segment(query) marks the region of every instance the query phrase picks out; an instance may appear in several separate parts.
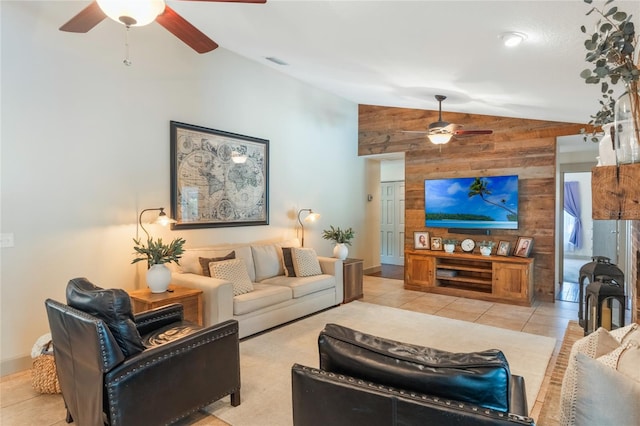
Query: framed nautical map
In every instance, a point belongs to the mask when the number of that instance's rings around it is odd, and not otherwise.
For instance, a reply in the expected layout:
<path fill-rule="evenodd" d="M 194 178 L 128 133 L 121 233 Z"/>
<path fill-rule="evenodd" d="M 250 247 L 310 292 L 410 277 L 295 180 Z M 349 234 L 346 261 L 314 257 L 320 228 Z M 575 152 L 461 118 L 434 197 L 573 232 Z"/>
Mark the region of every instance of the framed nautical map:
<path fill-rule="evenodd" d="M 268 160 L 269 144 L 268 140 L 172 121 L 170 125 L 171 189 L 171 204 L 172 216 L 178 222 L 172 225 L 173 229 L 186 229 L 212 227 L 224 227 L 258 225 L 267 225 L 269 217 L 268 204 Z"/>

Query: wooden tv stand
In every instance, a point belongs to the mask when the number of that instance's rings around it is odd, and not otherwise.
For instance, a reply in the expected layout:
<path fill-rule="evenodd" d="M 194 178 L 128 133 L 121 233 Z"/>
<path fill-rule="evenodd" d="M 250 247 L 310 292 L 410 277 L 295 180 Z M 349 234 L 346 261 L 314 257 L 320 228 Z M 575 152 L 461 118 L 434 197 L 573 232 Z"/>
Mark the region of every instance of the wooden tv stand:
<path fill-rule="evenodd" d="M 533 301 L 533 258 L 494 256 L 485 256 L 478 254 L 457 252 L 447 253 L 443 251 L 420 250 L 406 251 L 405 289 L 436 293 L 468 298 L 530 306 Z"/>

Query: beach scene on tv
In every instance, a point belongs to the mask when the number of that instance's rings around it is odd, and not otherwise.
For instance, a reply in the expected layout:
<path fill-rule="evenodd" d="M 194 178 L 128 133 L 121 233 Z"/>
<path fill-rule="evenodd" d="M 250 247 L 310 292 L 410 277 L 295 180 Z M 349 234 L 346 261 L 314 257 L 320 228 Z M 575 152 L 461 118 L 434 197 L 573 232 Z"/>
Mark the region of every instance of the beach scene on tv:
<path fill-rule="evenodd" d="M 426 227 L 477 229 L 518 229 L 518 175 L 512 175 L 500 176 L 438 179 L 425 179 L 425 221 Z"/>

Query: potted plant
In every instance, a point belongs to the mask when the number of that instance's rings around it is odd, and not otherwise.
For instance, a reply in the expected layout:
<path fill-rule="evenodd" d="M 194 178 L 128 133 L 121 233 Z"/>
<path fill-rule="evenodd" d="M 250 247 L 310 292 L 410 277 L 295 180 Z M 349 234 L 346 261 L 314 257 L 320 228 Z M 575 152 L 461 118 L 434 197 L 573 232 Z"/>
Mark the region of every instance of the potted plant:
<path fill-rule="evenodd" d="M 484 240 L 480 242 L 479 243 L 480 253 L 483 255 L 488 256 L 491 254 L 492 250 L 495 245 L 495 241 L 488 241 Z"/>
<path fill-rule="evenodd" d="M 350 227 L 345 230 L 341 230 L 339 226 L 335 228 L 332 224 L 329 229 L 323 230 L 322 237 L 323 239 L 333 241 L 336 245 L 333 251 L 334 257 L 335 257 L 341 260 L 345 260 L 348 254 L 348 250 L 347 245 L 351 245 L 351 241 L 354 237 L 355 233 L 351 227 Z"/>
<path fill-rule="evenodd" d="M 161 293 L 167 290 L 169 284 L 171 279 L 171 272 L 164 264 L 174 262 L 179 265 L 179 260 L 184 252 L 184 245 L 186 241 L 181 238 L 176 238 L 168 245 L 164 243 L 160 237 L 156 241 L 152 238 L 148 238 L 145 246 L 140 239 L 134 239 L 136 256 L 131 263 L 134 264 L 141 261 L 146 260 L 148 265 L 148 269 L 146 275 L 147 283 L 152 293 Z"/>
<path fill-rule="evenodd" d="M 591 69 L 586 69 L 580 74 L 587 84 L 600 84 L 601 93 L 600 108 L 591 118 L 588 124 L 594 126 L 594 130 L 589 134 L 585 134 L 585 141 L 590 135 L 593 142 L 598 142 L 597 132 L 601 126 L 614 122 L 616 118 L 616 100 L 612 87 L 621 81 L 625 86 L 625 94 L 629 97 L 625 98 L 628 121 L 626 133 L 629 142 L 640 143 L 640 96 L 638 84 L 640 77 L 640 63 L 635 63 L 634 56 L 636 52 L 638 39 L 633 22 L 631 22 L 632 15 L 625 13 L 613 5 L 614 0 L 607 0 L 601 8 L 593 6 L 585 15 L 589 15 L 595 12 L 601 17 L 597 22 L 593 33 L 588 33 L 585 26 L 581 26 L 581 31 L 589 36 L 584 43 L 587 52 L 584 60 L 594 65 Z M 615 130 L 619 132 L 623 130 L 620 123 Z M 592 4 L 593 0 L 583 0 L 588 4 Z"/>
<path fill-rule="evenodd" d="M 445 252 L 449 253 L 453 253 L 455 249 L 455 245 L 459 242 L 455 239 L 443 239 L 443 247 Z"/>

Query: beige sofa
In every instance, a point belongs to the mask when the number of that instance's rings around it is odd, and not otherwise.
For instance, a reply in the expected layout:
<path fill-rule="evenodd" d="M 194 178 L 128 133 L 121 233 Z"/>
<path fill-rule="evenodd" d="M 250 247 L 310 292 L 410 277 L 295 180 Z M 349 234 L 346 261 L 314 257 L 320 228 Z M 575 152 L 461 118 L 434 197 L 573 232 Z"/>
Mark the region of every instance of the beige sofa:
<path fill-rule="evenodd" d="M 310 276 L 286 276 L 282 258 L 282 247 L 299 247 L 299 241 L 296 239 L 288 241 L 250 244 L 237 244 L 187 249 L 180 260 L 180 266 L 171 264 L 173 284 L 202 290 L 203 294 L 205 327 L 230 319 L 238 320 L 240 338 L 245 337 L 307 315 L 343 303 L 343 262 L 335 258 L 317 257 L 322 274 Z M 236 259 L 242 259 L 253 287 L 252 291 L 234 296 L 234 289 L 231 281 L 204 276 L 199 258 L 221 258 L 227 256 L 233 251 Z"/>
<path fill-rule="evenodd" d="M 640 418 L 640 338 L 640 325 L 633 323 L 627 326 L 611 331 L 601 328 L 579 340 L 573 345 L 562 383 L 560 413 L 560 426 L 602 426 L 607 425 L 626 426 L 637 425 Z"/>

